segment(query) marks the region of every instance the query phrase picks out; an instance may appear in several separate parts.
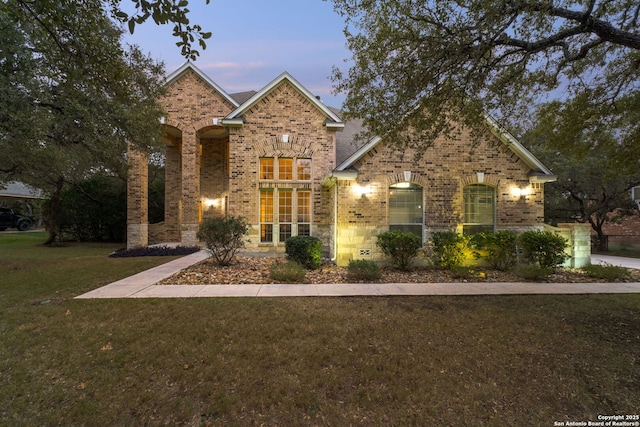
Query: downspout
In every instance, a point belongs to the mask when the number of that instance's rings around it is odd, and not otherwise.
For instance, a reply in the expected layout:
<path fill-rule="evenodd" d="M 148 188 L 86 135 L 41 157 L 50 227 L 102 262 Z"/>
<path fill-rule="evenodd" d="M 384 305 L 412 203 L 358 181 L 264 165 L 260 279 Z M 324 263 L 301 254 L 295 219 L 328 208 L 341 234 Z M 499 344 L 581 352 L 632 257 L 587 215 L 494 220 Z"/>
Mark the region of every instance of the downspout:
<path fill-rule="evenodd" d="M 333 241 L 333 256 L 331 259 L 332 262 L 336 262 L 337 256 L 337 247 L 338 249 L 337 240 L 337 224 L 338 204 L 337 199 L 338 201 L 338 189 L 337 178 L 333 177 L 332 176 L 332 180 L 334 184 L 334 208 Z"/>

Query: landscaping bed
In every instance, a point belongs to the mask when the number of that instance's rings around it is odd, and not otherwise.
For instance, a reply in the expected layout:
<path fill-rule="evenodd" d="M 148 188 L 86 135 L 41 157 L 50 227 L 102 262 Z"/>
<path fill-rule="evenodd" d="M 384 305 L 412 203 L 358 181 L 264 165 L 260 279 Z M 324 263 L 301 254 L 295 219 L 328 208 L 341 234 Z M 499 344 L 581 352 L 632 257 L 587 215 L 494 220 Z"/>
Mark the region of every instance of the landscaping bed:
<path fill-rule="evenodd" d="M 158 283 L 162 285 L 241 284 L 261 284 L 280 283 L 270 277 L 270 266 L 280 258 L 269 258 L 246 256 L 236 256 L 230 266 L 220 267 L 210 259 L 200 262 Z M 457 269 L 453 270 L 434 267 L 415 267 L 408 271 L 402 271 L 388 267 L 381 268 L 382 278 L 375 282 L 382 283 L 433 283 L 484 282 L 520 282 L 525 280 L 512 271 L 501 271 L 489 268 Z M 354 283 L 348 279 L 346 266 L 341 268 L 325 261 L 319 269 L 307 271 L 303 283 L 315 284 L 330 283 Z M 557 268 L 543 281 L 553 283 L 589 283 L 608 281 L 601 278 L 590 277 L 581 270 L 577 269 Z M 622 281 L 633 282 L 640 281 L 640 271 L 630 270 L 628 278 Z"/>

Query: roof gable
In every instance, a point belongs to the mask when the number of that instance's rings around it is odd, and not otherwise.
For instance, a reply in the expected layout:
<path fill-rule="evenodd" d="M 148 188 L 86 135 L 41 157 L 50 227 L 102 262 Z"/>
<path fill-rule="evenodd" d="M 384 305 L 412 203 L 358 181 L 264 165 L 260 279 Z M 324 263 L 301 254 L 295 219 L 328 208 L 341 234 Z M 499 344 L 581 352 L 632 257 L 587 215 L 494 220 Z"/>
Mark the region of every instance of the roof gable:
<path fill-rule="evenodd" d="M 239 119 L 257 103 L 270 93 L 275 88 L 285 81 L 289 83 L 298 91 L 313 105 L 326 116 L 328 120 L 327 125 L 338 128 L 342 128 L 343 124 L 340 118 L 330 108 L 326 106 L 287 72 L 284 72 L 252 96 L 246 100 L 243 104 L 239 106 L 224 119 L 233 122 Z"/>
<path fill-rule="evenodd" d="M 212 80 L 197 67 L 189 61 L 188 61 L 183 64 L 177 69 L 167 76 L 165 83 L 166 86 L 177 80 L 182 76 L 188 71 L 190 70 L 193 72 L 207 84 L 210 86 L 235 108 L 239 107 L 239 103 L 231 96 Z"/>
<path fill-rule="evenodd" d="M 492 117 L 485 112 L 484 117 L 490 131 L 527 165 L 531 168 L 532 174 L 530 178 L 539 181 L 555 180 L 554 174 L 539 160 L 528 150 L 511 134 L 505 129 Z M 336 167 L 335 171 L 344 171 L 349 169 L 360 159 L 372 149 L 376 147 L 384 138 L 376 136 L 363 145 L 350 155 Z M 532 178 L 537 176 L 539 178 Z"/>

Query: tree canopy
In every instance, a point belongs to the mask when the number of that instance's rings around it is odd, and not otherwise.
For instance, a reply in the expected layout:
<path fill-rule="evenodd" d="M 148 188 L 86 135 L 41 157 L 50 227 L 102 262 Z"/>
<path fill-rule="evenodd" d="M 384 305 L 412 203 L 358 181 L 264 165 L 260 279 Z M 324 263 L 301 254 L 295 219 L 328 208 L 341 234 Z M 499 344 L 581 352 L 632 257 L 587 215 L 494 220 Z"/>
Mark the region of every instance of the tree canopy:
<path fill-rule="evenodd" d="M 173 36 L 179 40 L 175 43 L 181 50 L 181 54 L 187 59 L 194 60 L 199 56 L 199 52 L 194 46 L 195 42 L 202 50 L 206 48 L 206 40 L 211 37 L 211 32 L 204 31 L 200 25 L 192 23 L 189 18 L 188 0 L 106 0 L 99 6 L 101 11 L 116 22 L 126 25 L 129 32 L 133 34 L 137 25 L 151 21 L 158 25 L 173 24 Z M 60 28 L 60 23 L 95 12 L 96 8 L 96 3 L 90 0 L 8 0 L 3 7 L 13 9 L 25 16 L 29 16 L 47 31 L 50 37 L 55 40 L 64 36 L 64 30 Z M 204 0 L 208 5 L 211 0 Z"/>
<path fill-rule="evenodd" d="M 629 95 L 616 100 L 616 109 L 602 112 L 586 92 L 581 95 L 567 102 L 555 101 L 541 106 L 536 117 L 536 126 L 523 136 L 523 141 L 557 176 L 557 181 L 545 185 L 545 220 L 552 223 L 577 221 L 590 224 L 599 237 L 600 249 L 605 251 L 606 243 L 603 225 L 636 212 L 638 207 L 631 203 L 630 188 L 640 185 L 640 168 L 638 162 L 640 151 L 637 129 L 629 125 L 640 119 L 639 94 Z"/>
<path fill-rule="evenodd" d="M 124 11 L 122 5 L 122 0 L 108 0 L 111 10 L 112 16 L 119 21 L 126 24 L 132 35 L 137 24 L 144 23 L 150 19 L 158 25 L 173 23 L 173 36 L 178 38 L 177 46 L 181 48 L 182 56 L 188 59 L 195 60 L 199 55 L 199 51 L 192 46 L 197 41 L 201 49 L 206 49 L 206 40 L 211 37 L 211 32 L 205 32 L 200 25 L 191 23 L 189 17 L 188 0 L 158 0 L 154 1 L 142 0 L 129 0 L 135 7 L 135 12 L 130 14 Z M 210 0 L 205 0 L 206 4 L 210 4 Z"/>
<path fill-rule="evenodd" d="M 63 18 L 39 7 L 47 2 L 31 2 L 25 10 L 24 2 L 10 0 L 0 3 L 0 36 L 3 41 L 0 52 L 0 182 L 18 180 L 47 191 L 51 196 L 47 218 L 53 220 L 60 192 L 66 186 L 76 184 L 96 172 L 103 171 L 124 177 L 126 172 L 126 144 L 130 142 L 144 148 L 152 147 L 160 133 L 159 119 L 163 113 L 157 101 L 162 92 L 163 66 L 144 55 L 135 47 L 123 48 L 121 42 L 122 31 L 113 23 L 100 0 L 89 0 L 61 2 L 68 14 Z M 50 233 L 56 229 L 50 225 Z"/>
<path fill-rule="evenodd" d="M 480 123 L 482 109 L 504 121 L 519 113 L 530 113 L 529 107 L 541 94 L 550 93 L 571 98 L 588 91 L 593 101 L 603 108 L 612 108 L 614 100 L 638 91 L 640 72 L 640 2 L 625 0 L 399 0 L 333 0 L 335 10 L 346 18 L 345 32 L 353 63 L 347 73 L 334 69 L 335 90 L 347 93 L 345 108 L 351 116 L 362 117 L 373 134 L 388 134 L 410 144 L 426 144 L 441 131 L 449 130 L 447 117 L 455 116 L 456 120 L 475 127 Z M 407 120 L 417 132 L 415 141 L 401 132 Z"/>

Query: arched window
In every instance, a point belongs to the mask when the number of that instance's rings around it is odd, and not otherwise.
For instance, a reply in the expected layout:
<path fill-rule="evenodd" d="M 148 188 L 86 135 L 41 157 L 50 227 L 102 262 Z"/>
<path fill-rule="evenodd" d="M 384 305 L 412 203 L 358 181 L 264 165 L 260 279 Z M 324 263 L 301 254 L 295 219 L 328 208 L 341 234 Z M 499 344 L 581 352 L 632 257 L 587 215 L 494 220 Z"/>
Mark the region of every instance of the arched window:
<path fill-rule="evenodd" d="M 423 188 L 416 184 L 404 182 L 389 186 L 389 229 L 416 233 L 422 240 L 423 236 L 423 226 L 424 222 L 423 217 L 424 213 L 423 198 Z"/>
<path fill-rule="evenodd" d="M 473 184 L 463 188 L 464 213 L 463 224 L 463 232 L 468 235 L 482 232 L 495 230 L 495 208 L 496 202 L 495 189 L 490 186 L 482 184 Z"/>

